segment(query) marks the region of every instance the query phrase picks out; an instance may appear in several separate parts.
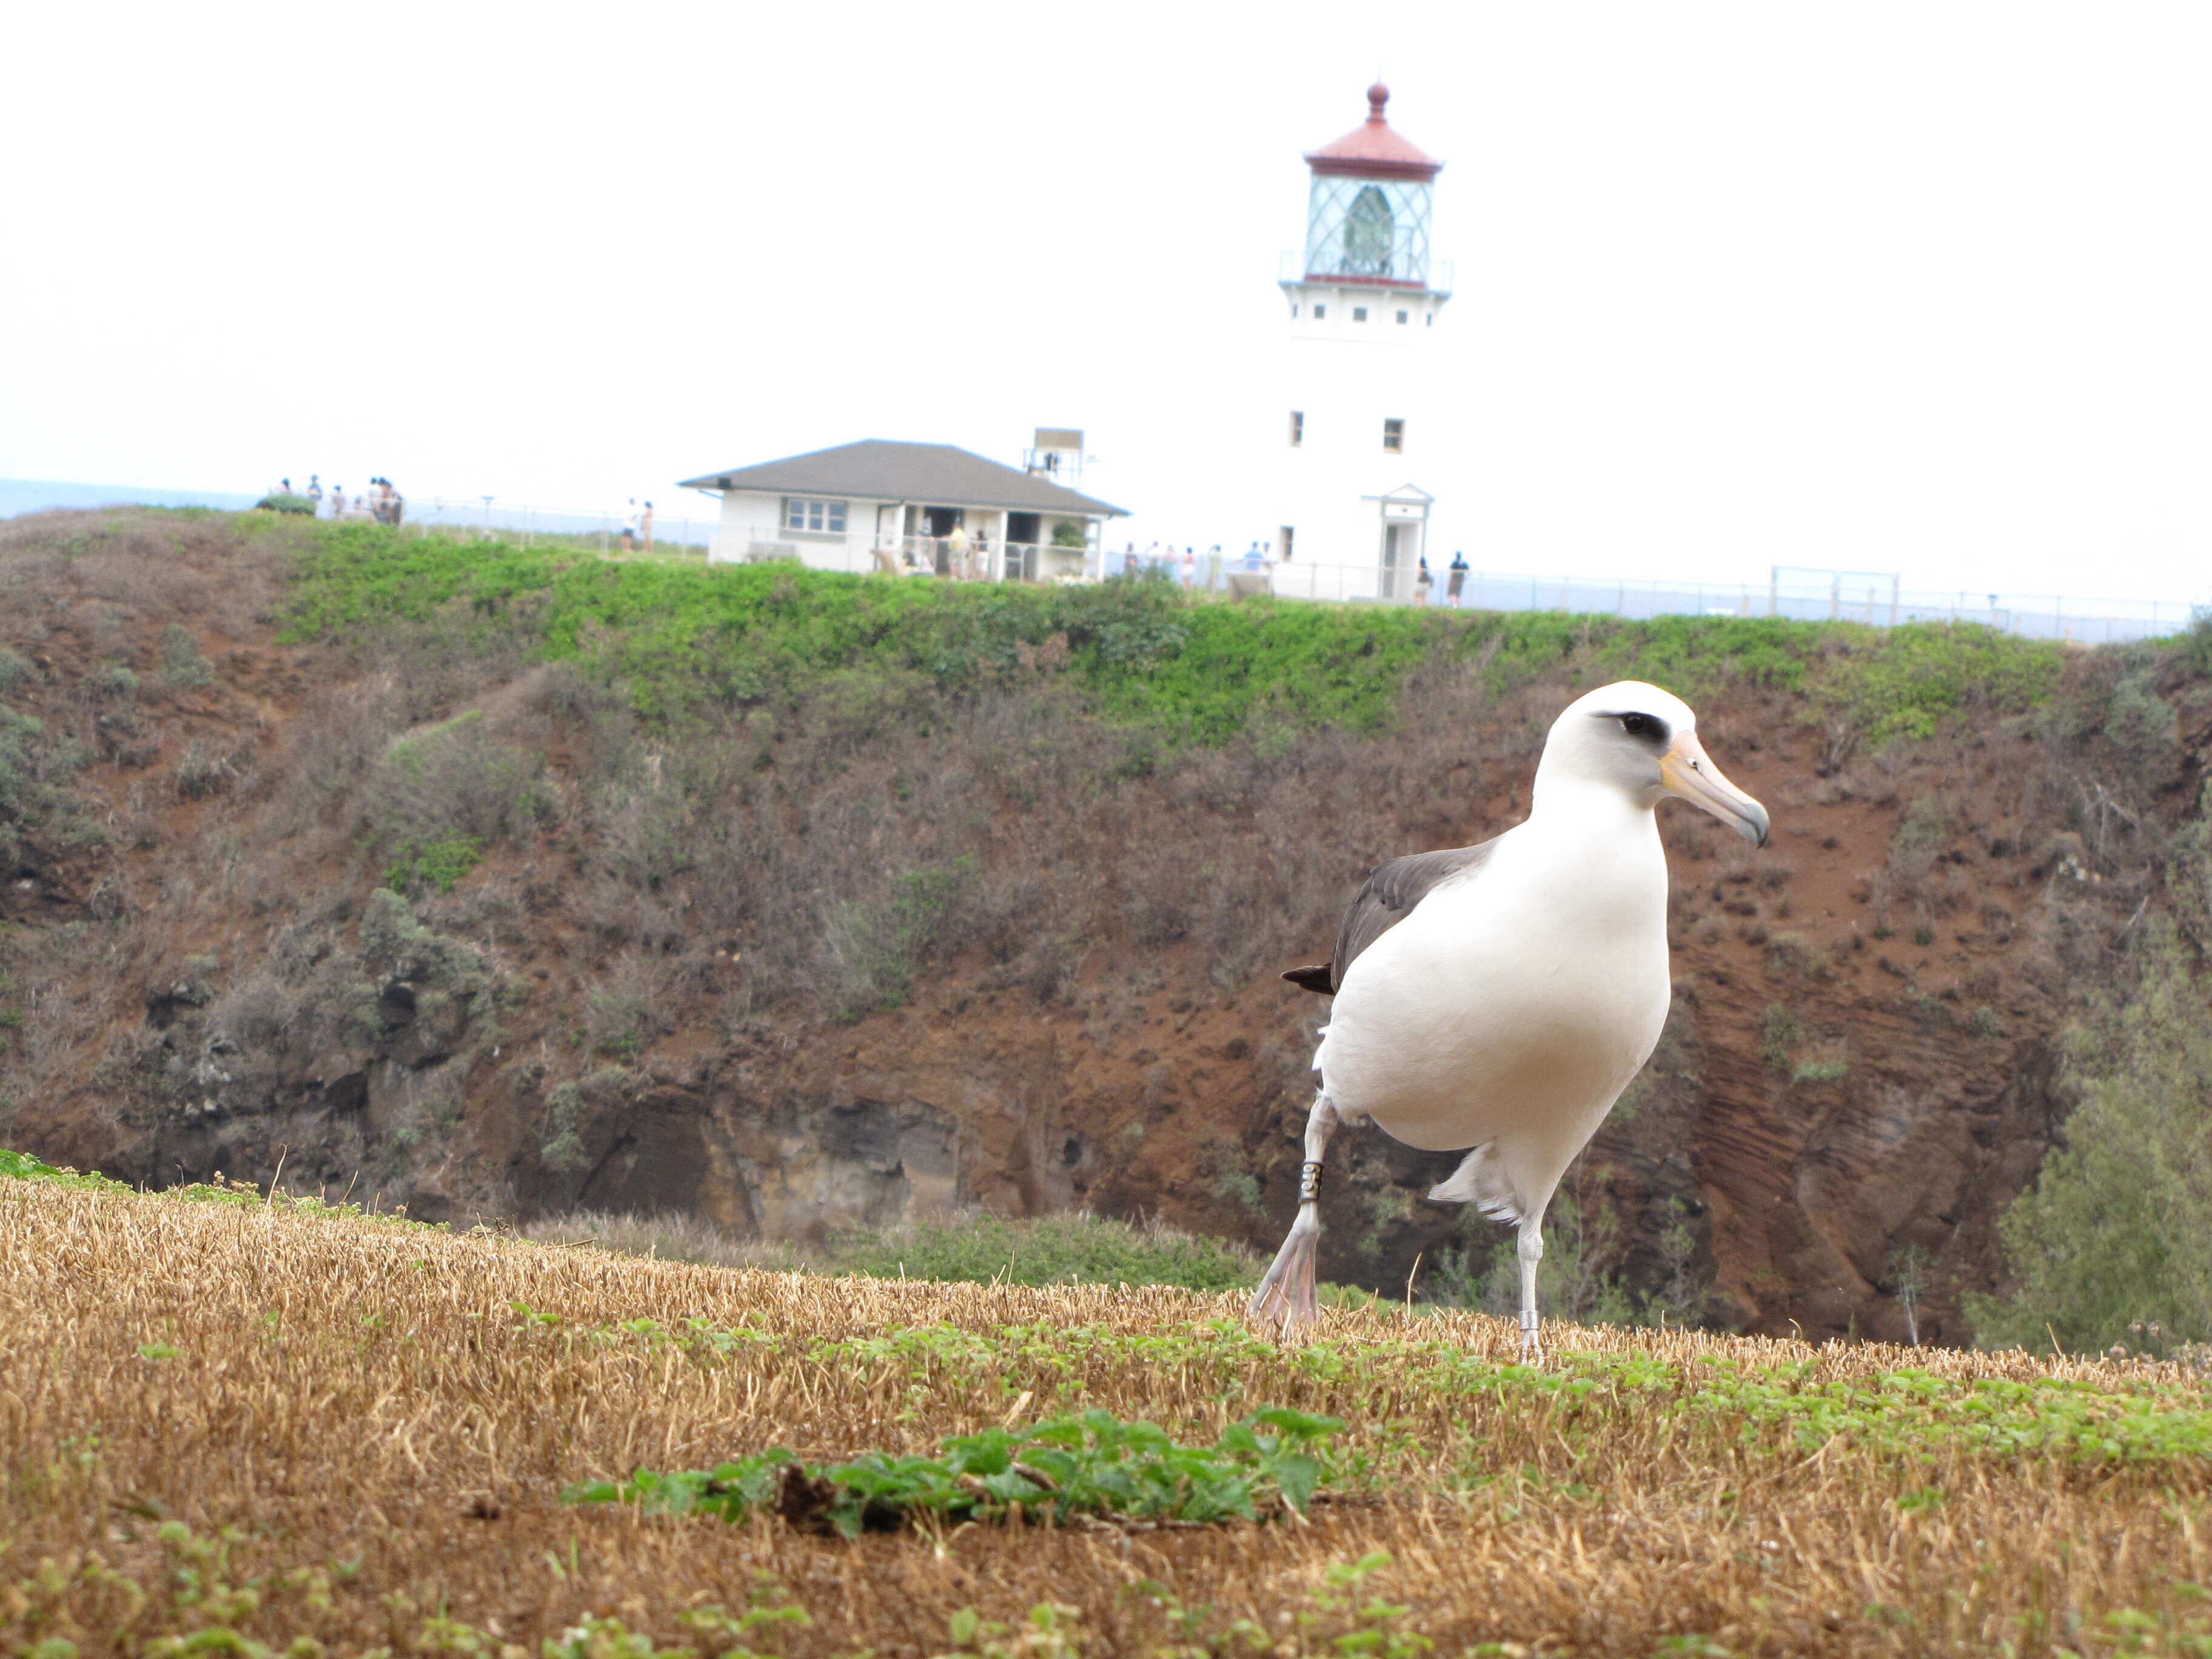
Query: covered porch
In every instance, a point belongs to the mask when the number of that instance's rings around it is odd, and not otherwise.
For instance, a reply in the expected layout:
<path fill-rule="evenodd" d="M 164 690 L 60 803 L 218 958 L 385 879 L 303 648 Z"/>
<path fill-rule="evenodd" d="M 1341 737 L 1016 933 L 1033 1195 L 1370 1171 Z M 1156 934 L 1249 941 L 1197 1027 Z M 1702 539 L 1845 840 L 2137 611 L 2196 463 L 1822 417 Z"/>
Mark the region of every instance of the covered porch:
<path fill-rule="evenodd" d="M 1019 509 L 908 502 L 880 505 L 873 547 L 877 568 L 964 580 L 1046 581 L 1096 577 L 1102 521 L 1094 518 Z"/>

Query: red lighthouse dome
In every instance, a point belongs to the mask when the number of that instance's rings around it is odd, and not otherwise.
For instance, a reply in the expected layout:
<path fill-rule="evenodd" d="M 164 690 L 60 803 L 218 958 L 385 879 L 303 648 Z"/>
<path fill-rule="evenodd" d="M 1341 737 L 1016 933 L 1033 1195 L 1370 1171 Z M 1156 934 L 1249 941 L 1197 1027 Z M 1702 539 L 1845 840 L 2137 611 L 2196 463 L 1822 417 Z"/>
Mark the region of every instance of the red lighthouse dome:
<path fill-rule="evenodd" d="M 1316 175 L 1431 181 L 1443 164 L 1425 154 L 1390 126 L 1384 111 L 1390 94 L 1388 88 L 1379 81 L 1366 90 L 1370 112 L 1362 125 L 1333 143 L 1307 155 L 1304 157 Z"/>

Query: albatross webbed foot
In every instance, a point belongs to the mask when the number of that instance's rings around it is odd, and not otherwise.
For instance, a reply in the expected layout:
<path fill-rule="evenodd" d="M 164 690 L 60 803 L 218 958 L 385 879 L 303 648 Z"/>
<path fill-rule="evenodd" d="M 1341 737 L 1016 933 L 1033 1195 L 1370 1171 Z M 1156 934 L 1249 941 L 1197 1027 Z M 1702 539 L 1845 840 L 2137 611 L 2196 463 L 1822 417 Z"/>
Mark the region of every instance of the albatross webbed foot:
<path fill-rule="evenodd" d="M 1519 1363 L 1534 1366 L 1541 1366 L 1544 1358 L 1535 1313 L 1523 1311 L 1519 1340 L 1518 1357 Z"/>
<path fill-rule="evenodd" d="M 1302 1213 L 1263 1278 L 1249 1307 L 1251 1316 L 1273 1324 L 1286 1335 L 1318 1321 L 1316 1264 L 1320 1229 L 1317 1222 L 1310 1223 Z"/>
<path fill-rule="evenodd" d="M 1249 1304 L 1249 1316 L 1274 1324 L 1286 1335 L 1317 1322 L 1319 1316 L 1316 1284 L 1317 1247 L 1321 1229 L 1317 1209 L 1321 1164 L 1316 1158 L 1303 1165 L 1298 1212 L 1287 1237 L 1262 1279 Z"/>

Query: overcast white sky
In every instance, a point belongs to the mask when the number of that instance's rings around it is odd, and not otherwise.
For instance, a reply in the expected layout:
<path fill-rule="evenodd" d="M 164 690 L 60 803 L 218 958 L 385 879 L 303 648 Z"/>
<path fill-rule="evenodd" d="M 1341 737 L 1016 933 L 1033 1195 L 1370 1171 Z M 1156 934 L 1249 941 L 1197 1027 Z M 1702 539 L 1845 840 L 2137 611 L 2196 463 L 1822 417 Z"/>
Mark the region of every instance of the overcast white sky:
<path fill-rule="evenodd" d="M 285 473 L 351 483 L 380 471 L 410 493 L 595 507 L 636 492 L 684 512 L 674 478 L 870 435 L 951 441 L 1012 461 L 1036 423 L 1082 425 L 1100 462 L 1086 486 L 1142 514 L 1127 533 L 1242 543 L 1269 527 L 1216 524 L 1221 422 L 1285 333 L 1274 258 L 1301 240 L 1306 150 L 1355 125 L 1378 70 L 1401 131 L 1442 159 L 1435 241 L 1459 277 L 1435 369 L 1465 404 L 1468 449 L 1425 475 L 1486 568 L 1757 579 L 1773 561 L 1904 570 L 1908 585 L 2203 599 L 2212 592 L 2212 9 L 2200 5 L 1336 4 L 422 5 L 241 7 L 39 5 L 10 20 L 0 286 L 0 475 L 252 490 Z"/>

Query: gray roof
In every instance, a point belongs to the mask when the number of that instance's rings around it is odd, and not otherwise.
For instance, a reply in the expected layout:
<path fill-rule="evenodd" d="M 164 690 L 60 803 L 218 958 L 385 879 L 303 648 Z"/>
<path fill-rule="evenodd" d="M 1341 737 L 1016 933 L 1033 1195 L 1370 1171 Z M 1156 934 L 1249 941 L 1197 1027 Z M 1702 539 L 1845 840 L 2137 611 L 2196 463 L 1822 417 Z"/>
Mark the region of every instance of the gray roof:
<path fill-rule="evenodd" d="M 684 480 L 681 487 L 708 489 L 814 494 L 943 506 L 1063 513 L 1091 516 L 1127 516 L 1127 511 L 952 446 L 871 440 Z"/>

